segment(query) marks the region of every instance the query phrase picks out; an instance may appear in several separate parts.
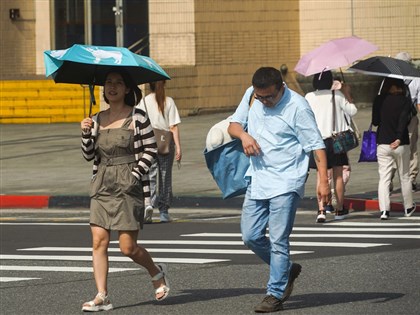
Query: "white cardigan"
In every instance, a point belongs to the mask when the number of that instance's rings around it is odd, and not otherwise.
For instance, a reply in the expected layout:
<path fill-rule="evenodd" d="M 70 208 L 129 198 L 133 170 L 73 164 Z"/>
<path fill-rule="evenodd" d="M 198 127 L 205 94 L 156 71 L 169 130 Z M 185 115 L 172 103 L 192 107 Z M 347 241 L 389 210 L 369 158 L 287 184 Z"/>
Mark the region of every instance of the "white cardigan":
<path fill-rule="evenodd" d="M 348 122 L 350 125 L 350 117 L 354 116 L 357 112 L 357 108 L 353 103 L 349 103 L 344 96 L 341 91 L 335 90 L 336 116 L 335 127 L 333 131 L 333 117 L 332 96 L 332 90 L 318 90 L 304 95 L 314 113 L 317 124 L 323 138 L 324 139 L 331 137 L 333 132 L 338 132 L 347 130 L 350 127 L 344 118 L 344 114 L 346 114 Z"/>

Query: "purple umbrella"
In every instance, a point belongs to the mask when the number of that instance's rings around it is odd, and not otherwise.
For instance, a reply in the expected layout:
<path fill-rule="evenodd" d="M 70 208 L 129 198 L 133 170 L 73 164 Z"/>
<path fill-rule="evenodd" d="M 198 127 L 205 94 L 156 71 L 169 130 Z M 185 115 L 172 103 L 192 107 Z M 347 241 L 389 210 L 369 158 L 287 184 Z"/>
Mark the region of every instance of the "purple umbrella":
<path fill-rule="evenodd" d="M 329 41 L 306 54 L 300 59 L 294 70 L 299 73 L 305 76 L 308 76 L 325 71 L 331 70 L 346 66 L 369 54 L 378 49 L 378 47 L 365 40 L 355 36 L 350 36 Z"/>

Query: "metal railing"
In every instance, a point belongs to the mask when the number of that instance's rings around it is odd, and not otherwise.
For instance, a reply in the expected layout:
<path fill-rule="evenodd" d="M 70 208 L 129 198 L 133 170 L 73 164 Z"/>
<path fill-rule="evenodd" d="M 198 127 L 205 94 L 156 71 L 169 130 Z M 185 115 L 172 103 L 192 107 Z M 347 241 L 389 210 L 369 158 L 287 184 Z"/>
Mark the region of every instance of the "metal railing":
<path fill-rule="evenodd" d="M 148 40 L 149 36 L 147 35 L 145 36 L 134 43 L 128 47 L 129 50 L 137 54 L 139 54 L 141 55 L 143 50 L 150 45 Z"/>

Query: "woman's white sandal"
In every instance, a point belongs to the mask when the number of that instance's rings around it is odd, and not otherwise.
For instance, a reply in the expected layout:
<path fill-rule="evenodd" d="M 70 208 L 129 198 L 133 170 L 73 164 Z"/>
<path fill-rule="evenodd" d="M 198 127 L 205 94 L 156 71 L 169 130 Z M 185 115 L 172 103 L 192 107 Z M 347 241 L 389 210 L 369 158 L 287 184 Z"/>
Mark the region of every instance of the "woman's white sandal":
<path fill-rule="evenodd" d="M 163 278 L 165 285 L 162 286 L 156 289 L 155 290 L 155 298 L 157 301 L 161 301 L 165 299 L 169 294 L 170 289 L 169 284 L 169 282 L 167 278 L 167 266 L 164 264 L 157 264 L 156 266 L 162 271 L 153 277 L 152 276 L 152 281 L 157 281 Z M 156 296 L 163 294 L 160 298 Z"/>
<path fill-rule="evenodd" d="M 94 299 L 88 302 L 85 302 L 82 307 L 82 311 L 91 312 L 103 311 L 107 311 L 113 309 L 113 306 L 110 301 L 108 297 L 109 296 L 102 292 L 99 292 Z M 95 299 L 101 300 L 100 304 L 95 304 Z"/>

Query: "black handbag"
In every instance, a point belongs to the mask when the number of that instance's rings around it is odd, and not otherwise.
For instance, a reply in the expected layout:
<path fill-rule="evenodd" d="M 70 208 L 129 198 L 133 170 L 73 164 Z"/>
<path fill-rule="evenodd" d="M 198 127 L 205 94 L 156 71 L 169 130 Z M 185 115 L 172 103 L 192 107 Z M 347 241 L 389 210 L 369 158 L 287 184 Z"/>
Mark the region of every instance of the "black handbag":
<path fill-rule="evenodd" d="M 332 136 L 333 142 L 333 150 L 335 154 L 340 154 L 345 153 L 357 147 L 359 143 L 358 139 L 354 131 L 350 127 L 350 125 L 345 114 L 344 113 L 344 118 L 349 128 L 349 129 L 341 132 L 333 132 Z M 336 107 L 335 98 L 335 92 L 333 89 L 332 93 L 333 113 L 333 130 L 335 130 Z"/>

